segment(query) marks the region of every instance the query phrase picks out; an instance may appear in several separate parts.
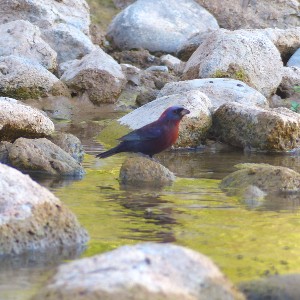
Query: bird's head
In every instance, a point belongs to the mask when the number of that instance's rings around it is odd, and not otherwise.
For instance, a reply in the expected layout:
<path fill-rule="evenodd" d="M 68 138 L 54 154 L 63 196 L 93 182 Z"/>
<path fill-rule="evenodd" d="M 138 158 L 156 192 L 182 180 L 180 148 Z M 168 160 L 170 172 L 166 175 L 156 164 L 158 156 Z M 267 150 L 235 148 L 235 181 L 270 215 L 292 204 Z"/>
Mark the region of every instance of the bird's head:
<path fill-rule="evenodd" d="M 185 115 L 190 113 L 190 111 L 181 106 L 172 106 L 168 108 L 162 113 L 162 114 L 159 119 L 160 120 L 180 121 Z"/>

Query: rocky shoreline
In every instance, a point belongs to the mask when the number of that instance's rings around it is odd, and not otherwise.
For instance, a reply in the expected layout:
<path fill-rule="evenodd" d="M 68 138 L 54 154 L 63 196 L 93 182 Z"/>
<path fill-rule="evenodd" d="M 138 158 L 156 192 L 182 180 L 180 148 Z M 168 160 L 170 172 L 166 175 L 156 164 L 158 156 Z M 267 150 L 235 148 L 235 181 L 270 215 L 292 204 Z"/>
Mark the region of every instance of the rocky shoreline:
<path fill-rule="evenodd" d="M 0 19 L 0 187 L 2 193 L 0 197 L 0 255 L 4 257 L 20 255 L 30 251 L 46 251 L 50 248 L 81 247 L 87 243 L 88 235 L 71 211 L 54 196 L 21 172 L 30 174 L 37 172 L 48 176 L 82 178 L 85 173 L 82 163 L 84 152 L 80 140 L 71 134 L 58 132 L 49 116 L 42 110 L 29 105 L 33 99 L 46 105 L 49 98 L 85 98 L 91 106 L 103 107 L 111 103 L 116 110 L 130 112 L 107 127 L 107 132 L 136 129 L 153 121 L 169 106 L 180 104 L 192 112 L 182 122 L 176 148 L 197 148 L 212 140 L 247 151 L 255 151 L 285 153 L 300 148 L 300 116 L 297 111 L 300 101 L 295 87 L 300 85 L 300 28 L 299 5 L 290 0 L 269 2 L 226 0 L 221 6 L 219 1 L 163 0 L 113 1 L 121 10 L 110 23 L 105 36 L 91 25 L 89 6 L 85 0 L 59 0 L 8 1 L 0 0 L 2 11 Z M 92 299 L 104 297 L 110 299 L 250 299 L 256 292 L 251 285 L 242 285 L 243 294 L 237 291 L 208 258 L 185 248 L 172 245 L 143 244 L 125 247 L 102 255 L 72 262 L 60 268 L 50 283 L 34 299 Z M 274 193 L 293 193 L 298 196 L 300 191 L 300 174 L 290 169 L 261 164 L 250 164 L 224 178 L 220 187 L 229 194 L 233 190 L 248 196 L 261 198 Z M 120 171 L 120 183 L 124 185 L 159 187 L 172 184 L 176 176 L 157 162 L 143 157 L 126 159 Z M 281 291 L 279 299 L 285 299 L 286 293 Z M 271 286 L 267 281 L 266 290 Z"/>

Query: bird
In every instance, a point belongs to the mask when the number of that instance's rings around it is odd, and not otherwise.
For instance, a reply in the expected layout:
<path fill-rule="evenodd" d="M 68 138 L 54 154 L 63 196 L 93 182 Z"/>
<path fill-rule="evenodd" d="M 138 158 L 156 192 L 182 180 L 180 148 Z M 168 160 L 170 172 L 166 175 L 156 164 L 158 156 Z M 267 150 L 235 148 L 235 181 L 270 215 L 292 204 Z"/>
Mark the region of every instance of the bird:
<path fill-rule="evenodd" d="M 175 143 L 178 137 L 179 127 L 180 122 L 184 116 L 190 113 L 190 111 L 181 106 L 171 106 L 164 111 L 157 120 L 131 132 L 118 139 L 120 142 L 117 146 L 107 151 L 97 154 L 96 157 L 101 158 L 106 158 L 121 152 L 126 152 L 141 153 L 153 157 L 153 155 L 164 151 Z"/>

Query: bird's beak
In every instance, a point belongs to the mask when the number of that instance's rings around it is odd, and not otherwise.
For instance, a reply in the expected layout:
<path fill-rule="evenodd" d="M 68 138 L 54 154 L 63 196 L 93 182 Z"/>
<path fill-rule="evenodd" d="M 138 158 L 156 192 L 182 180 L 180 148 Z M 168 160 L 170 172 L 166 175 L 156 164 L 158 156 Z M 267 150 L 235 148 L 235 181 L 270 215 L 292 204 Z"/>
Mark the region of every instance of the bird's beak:
<path fill-rule="evenodd" d="M 189 110 L 185 109 L 183 109 L 180 113 L 182 117 L 185 115 L 189 114 L 191 112 Z"/>

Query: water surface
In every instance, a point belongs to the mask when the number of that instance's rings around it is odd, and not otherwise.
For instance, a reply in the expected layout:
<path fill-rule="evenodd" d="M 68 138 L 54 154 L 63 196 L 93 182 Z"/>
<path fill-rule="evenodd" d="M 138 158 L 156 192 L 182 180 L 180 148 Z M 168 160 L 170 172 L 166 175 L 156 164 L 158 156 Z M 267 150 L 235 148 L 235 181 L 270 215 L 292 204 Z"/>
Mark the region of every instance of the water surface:
<path fill-rule="evenodd" d="M 275 274 L 295 273 L 300 271 L 300 230 L 299 199 L 298 195 L 281 196 L 261 199 L 228 196 L 218 188 L 222 178 L 235 170 L 234 165 L 243 162 L 260 162 L 290 167 L 300 172 L 299 157 L 295 154 L 271 154 L 245 153 L 239 150 L 214 144 L 203 149 L 197 150 L 164 152 L 155 158 L 176 174 L 177 180 L 172 186 L 161 189 L 125 189 L 120 186 L 118 180 L 119 170 L 127 154 L 121 154 L 102 160 L 94 158 L 94 154 L 103 148 L 95 136 L 104 126 L 103 119 L 119 116 L 113 112 L 102 117 L 92 115 L 91 119 L 57 123 L 57 128 L 77 135 L 83 142 L 87 154 L 83 163 L 87 173 L 82 180 L 65 180 L 41 177 L 35 179 L 48 188 L 76 214 L 80 222 L 89 232 L 91 239 L 86 249 L 81 255 L 75 251 L 68 255 L 53 255 L 51 259 L 41 258 L 27 257 L 18 261 L 1 263 L 0 278 L 0 299 L 29 299 L 44 283 L 54 271 L 56 265 L 79 256 L 91 256 L 124 245 L 146 241 L 169 242 L 189 247 L 206 255 L 213 259 L 224 273 L 235 283 Z"/>

